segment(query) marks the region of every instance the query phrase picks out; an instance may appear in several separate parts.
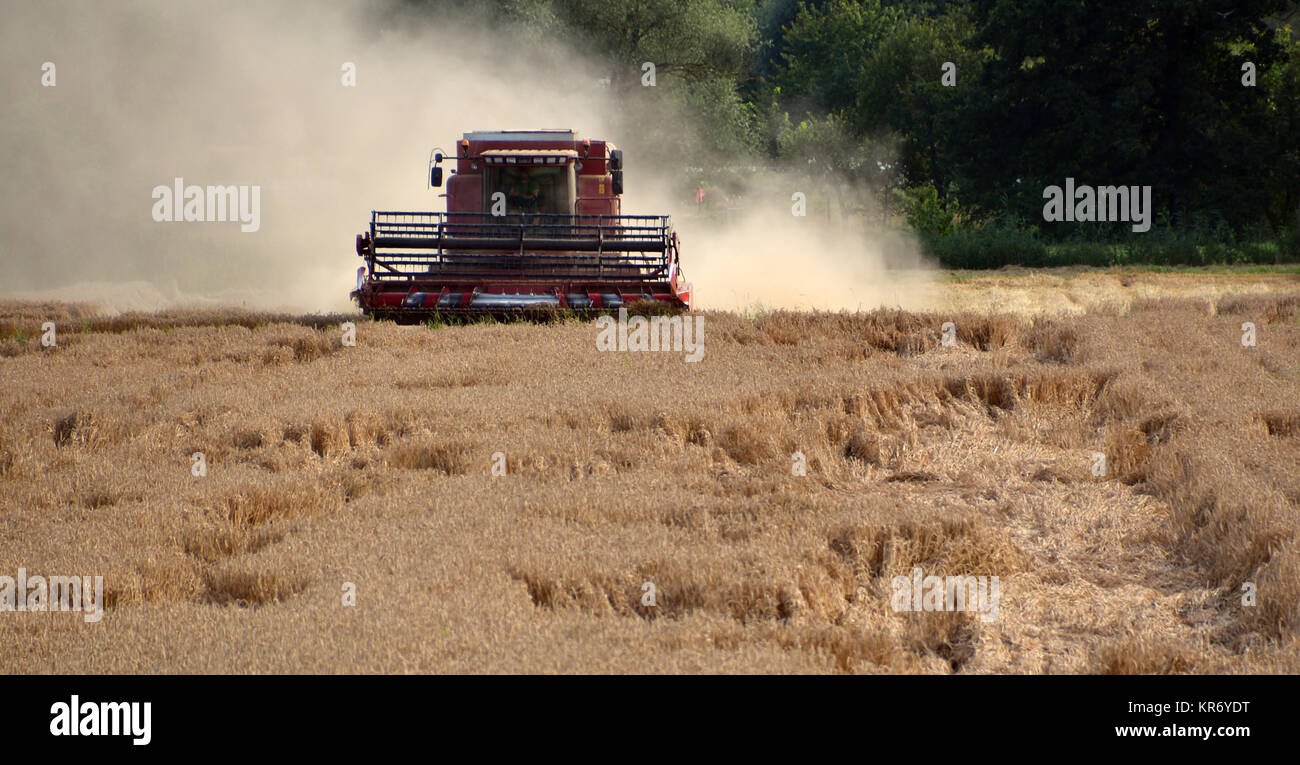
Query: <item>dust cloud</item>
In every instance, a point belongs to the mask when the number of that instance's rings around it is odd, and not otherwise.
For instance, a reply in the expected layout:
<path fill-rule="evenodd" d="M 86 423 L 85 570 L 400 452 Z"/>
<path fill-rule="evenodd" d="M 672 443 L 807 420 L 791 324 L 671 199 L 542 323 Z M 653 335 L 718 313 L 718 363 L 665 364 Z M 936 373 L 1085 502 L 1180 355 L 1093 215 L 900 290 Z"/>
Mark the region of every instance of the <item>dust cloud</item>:
<path fill-rule="evenodd" d="M 811 216 L 795 217 L 790 206 L 768 203 L 753 210 L 741 210 L 723 225 L 699 224 L 684 216 L 677 225 L 683 240 L 683 270 L 695 286 L 695 298 L 699 308 L 730 310 L 870 310 L 881 307 L 921 310 L 933 305 L 937 297 L 936 271 L 911 238 L 895 231 L 886 236 L 875 236 Z M 797 189 L 802 185 L 792 179 L 789 187 Z"/>
<path fill-rule="evenodd" d="M 885 269 L 881 251 L 862 237 L 769 210 L 738 211 L 726 226 L 691 221 L 690 202 L 668 192 L 678 175 L 636 160 L 642 137 L 630 133 L 614 94 L 597 84 L 609 68 L 553 41 L 526 39 L 468 17 L 440 24 L 379 3 L 315 4 L 288 2 L 226 4 L 142 2 L 10 4 L 0 35 L 0 141 L 8 159 L 0 191 L 0 296 L 96 302 L 108 310 L 145 310 L 171 306 L 237 305 L 268 310 L 345 311 L 359 262 L 352 245 L 373 210 L 442 210 L 445 204 L 427 184 L 426 165 L 432 147 L 449 147 L 466 130 L 570 126 L 585 136 L 611 139 L 628 151 L 627 213 L 672 213 L 683 235 L 682 269 L 695 284 L 699 308 L 772 307 L 864 308 L 907 304 L 911 290 Z M 154 222 L 152 189 L 173 184 L 178 177 L 186 184 L 261 187 L 260 228 L 244 234 L 238 222 Z M 343 85 L 344 64 L 355 64 L 356 87 Z M 53 63 L 54 87 L 41 84 Z"/>

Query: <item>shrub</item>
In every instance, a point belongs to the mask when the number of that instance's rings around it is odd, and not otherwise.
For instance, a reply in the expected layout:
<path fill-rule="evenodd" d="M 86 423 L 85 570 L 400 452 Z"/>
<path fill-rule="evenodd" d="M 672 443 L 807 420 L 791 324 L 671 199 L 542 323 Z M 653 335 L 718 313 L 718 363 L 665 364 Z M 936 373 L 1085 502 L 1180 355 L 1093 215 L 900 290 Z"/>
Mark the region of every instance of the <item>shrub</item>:
<path fill-rule="evenodd" d="M 999 268 L 1006 265 L 1039 266 L 1047 263 L 1047 247 L 1031 232 L 1008 227 L 987 227 L 964 231 L 956 231 L 944 237 L 929 237 L 926 241 L 928 248 L 945 268 L 974 269 Z"/>

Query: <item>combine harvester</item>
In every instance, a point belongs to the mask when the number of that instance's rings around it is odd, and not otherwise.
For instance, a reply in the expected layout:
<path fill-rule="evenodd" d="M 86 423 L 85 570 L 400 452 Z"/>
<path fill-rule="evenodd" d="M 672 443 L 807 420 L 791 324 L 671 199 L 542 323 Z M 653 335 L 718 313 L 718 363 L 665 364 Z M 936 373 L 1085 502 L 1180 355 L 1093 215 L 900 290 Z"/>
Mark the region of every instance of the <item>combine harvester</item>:
<path fill-rule="evenodd" d="M 605 311 L 648 299 L 666 307 L 689 311 L 692 285 L 684 281 L 678 262 L 678 241 L 667 216 L 621 215 L 623 183 L 622 152 L 608 141 L 582 140 L 571 130 L 469 131 L 458 143 L 446 192 L 447 212 L 372 212 L 369 231 L 356 237 L 356 251 L 365 261 L 351 296 L 372 317 L 414 322 L 438 314 L 507 314 L 538 310 Z M 435 150 L 430 167 L 430 186 L 442 186 L 444 154 Z"/>

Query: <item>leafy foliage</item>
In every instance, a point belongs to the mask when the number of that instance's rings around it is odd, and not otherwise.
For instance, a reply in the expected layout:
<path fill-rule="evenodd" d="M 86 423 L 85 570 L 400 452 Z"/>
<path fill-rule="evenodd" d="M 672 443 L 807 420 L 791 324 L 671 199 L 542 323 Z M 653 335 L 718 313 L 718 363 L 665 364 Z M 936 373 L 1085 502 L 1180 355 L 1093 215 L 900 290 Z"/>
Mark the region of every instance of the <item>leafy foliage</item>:
<path fill-rule="evenodd" d="M 500 0 L 487 11 L 540 35 L 564 38 L 597 55 L 625 106 L 625 119 L 648 134 L 648 145 L 670 144 L 706 175 L 718 176 L 738 167 L 782 165 L 810 179 L 844 210 L 865 210 L 883 200 L 905 212 L 908 224 L 945 253 L 965 252 L 972 240 L 993 248 L 980 262 L 1046 262 L 1046 247 L 1090 261 L 1121 260 L 1115 253 L 1180 262 L 1244 257 L 1237 241 L 1275 241 L 1247 259 L 1292 251 L 1300 229 L 1300 44 L 1291 32 L 1300 4 L 1278 0 L 1237 0 L 1229 13 L 1201 0 L 1138 0 L 1101 7 L 1090 0 L 612 0 Z M 1044 222 L 1043 190 L 1068 178 L 1079 184 L 1151 186 L 1157 232 L 1133 233 L 1126 227 Z M 645 61 L 655 62 L 659 88 L 636 88 Z M 685 113 L 688 129 L 655 116 Z M 673 151 L 653 160 L 674 161 Z"/>

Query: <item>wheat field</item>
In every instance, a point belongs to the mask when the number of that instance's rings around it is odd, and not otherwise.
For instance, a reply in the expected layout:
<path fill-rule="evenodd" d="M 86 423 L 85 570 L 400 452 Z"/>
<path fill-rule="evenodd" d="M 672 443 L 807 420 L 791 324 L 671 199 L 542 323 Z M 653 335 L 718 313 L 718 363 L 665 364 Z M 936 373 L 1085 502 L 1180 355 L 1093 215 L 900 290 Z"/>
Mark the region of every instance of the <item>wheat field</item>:
<path fill-rule="evenodd" d="M 0 306 L 0 574 L 103 575 L 105 615 L 94 624 L 75 613 L 0 611 L 0 673 L 583 673 L 1295 673 L 1300 665 L 1300 278 L 1295 274 L 1164 274 L 1063 272 L 963 275 L 947 283 L 932 311 L 702 313 L 703 360 L 688 364 L 681 353 L 598 352 L 592 320 L 406 327 L 349 316 L 292 316 L 225 310 L 106 315 L 93 306 L 9 301 Z M 960 611 L 894 611 L 890 582 L 918 568 L 935 575 L 999 577 L 998 618 Z M 42 346 L 42 323 L 55 322 L 57 344 Z M 343 343 L 343 321 L 356 321 L 356 345 Z M 1255 325 L 1255 345 L 1242 345 L 1244 322 Z"/>

